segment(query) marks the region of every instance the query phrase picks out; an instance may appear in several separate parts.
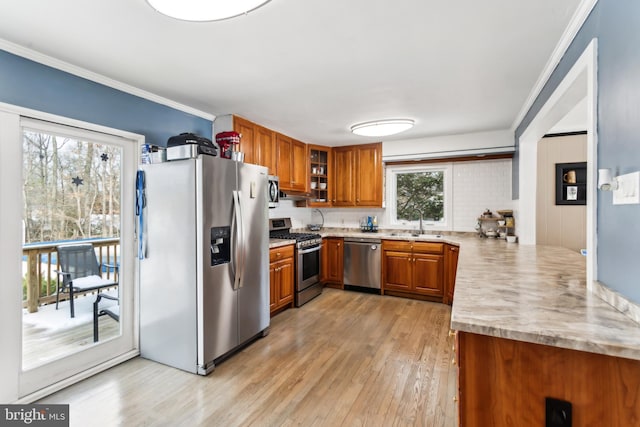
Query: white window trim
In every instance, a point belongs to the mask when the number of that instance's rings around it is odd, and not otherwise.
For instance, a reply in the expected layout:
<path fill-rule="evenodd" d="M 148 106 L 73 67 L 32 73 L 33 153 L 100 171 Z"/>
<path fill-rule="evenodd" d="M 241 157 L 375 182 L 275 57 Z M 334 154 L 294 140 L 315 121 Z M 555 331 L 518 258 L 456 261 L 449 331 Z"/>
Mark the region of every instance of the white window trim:
<path fill-rule="evenodd" d="M 386 223 L 395 228 L 416 230 L 419 226 L 419 221 L 396 221 L 396 192 L 397 174 L 401 173 L 443 171 L 444 175 L 443 179 L 444 189 L 444 220 L 441 222 L 423 221 L 423 227 L 431 231 L 451 231 L 453 228 L 453 177 L 452 173 L 453 169 L 453 163 L 449 162 L 421 166 L 409 165 L 387 165 L 386 170 L 386 203 L 387 207 L 386 212 L 387 216 Z"/>

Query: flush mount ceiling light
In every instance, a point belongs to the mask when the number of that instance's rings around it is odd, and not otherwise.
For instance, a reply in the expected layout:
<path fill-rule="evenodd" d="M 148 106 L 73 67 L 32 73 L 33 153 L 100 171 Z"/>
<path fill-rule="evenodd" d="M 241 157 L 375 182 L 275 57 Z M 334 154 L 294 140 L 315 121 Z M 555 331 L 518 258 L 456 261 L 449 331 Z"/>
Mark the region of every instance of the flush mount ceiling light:
<path fill-rule="evenodd" d="M 173 18 L 190 21 L 214 21 L 226 19 L 238 16 L 257 9 L 271 0 L 147 0 L 150 6 L 160 13 Z"/>
<path fill-rule="evenodd" d="M 366 122 L 353 125 L 351 128 L 352 133 L 363 136 L 376 137 L 393 135 L 407 130 L 413 127 L 414 123 L 414 120 L 408 119 L 390 119 L 386 120 L 382 120 Z"/>

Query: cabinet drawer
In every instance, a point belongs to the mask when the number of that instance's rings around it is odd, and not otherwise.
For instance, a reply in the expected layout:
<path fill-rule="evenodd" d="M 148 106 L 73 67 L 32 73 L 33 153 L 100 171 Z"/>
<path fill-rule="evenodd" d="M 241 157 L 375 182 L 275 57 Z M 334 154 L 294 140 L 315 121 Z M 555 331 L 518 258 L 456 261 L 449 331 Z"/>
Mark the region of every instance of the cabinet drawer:
<path fill-rule="evenodd" d="M 294 254 L 294 245 L 285 246 L 271 249 L 270 248 L 269 254 L 269 258 L 270 262 L 272 262 L 287 258 L 292 258 Z"/>
<path fill-rule="evenodd" d="M 444 249 L 444 243 L 420 242 L 415 242 L 413 248 L 415 252 L 423 253 L 427 253 L 442 254 Z"/>
<path fill-rule="evenodd" d="M 408 241 L 390 240 L 383 240 L 383 250 L 389 250 L 402 251 L 411 252 L 413 247 L 413 243 Z"/>

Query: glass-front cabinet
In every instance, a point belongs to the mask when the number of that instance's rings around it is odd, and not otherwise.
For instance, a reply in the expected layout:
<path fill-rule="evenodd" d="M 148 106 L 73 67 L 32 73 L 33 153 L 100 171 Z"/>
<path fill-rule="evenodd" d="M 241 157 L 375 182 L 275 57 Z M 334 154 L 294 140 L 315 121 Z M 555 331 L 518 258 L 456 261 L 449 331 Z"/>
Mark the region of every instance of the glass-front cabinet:
<path fill-rule="evenodd" d="M 331 197 L 331 182 L 329 172 L 331 151 L 329 147 L 309 145 L 310 169 L 309 167 L 310 179 L 310 188 L 311 198 L 308 202 L 308 206 L 325 207 L 330 205 Z"/>

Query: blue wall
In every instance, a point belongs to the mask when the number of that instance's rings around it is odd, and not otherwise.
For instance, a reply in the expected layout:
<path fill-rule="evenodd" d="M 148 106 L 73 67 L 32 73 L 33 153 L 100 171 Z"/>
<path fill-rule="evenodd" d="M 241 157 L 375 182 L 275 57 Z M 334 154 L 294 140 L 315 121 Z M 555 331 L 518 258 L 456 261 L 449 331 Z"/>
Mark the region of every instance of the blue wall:
<path fill-rule="evenodd" d="M 516 151 L 518 140 L 539 111 L 593 38 L 598 38 L 598 163 L 597 168 L 612 168 L 617 175 L 640 171 L 640 2 L 636 0 L 599 0 L 535 102 L 516 130 Z M 598 279 L 604 284 L 635 302 L 640 303 L 640 205 L 612 205 L 612 193 L 599 191 L 597 220 L 598 234 Z M 514 160 L 513 186 L 514 198 L 518 198 L 518 178 L 517 162 Z"/>
<path fill-rule="evenodd" d="M 183 132 L 192 132 L 208 138 L 212 137 L 212 122 L 208 120 L 85 79 L 0 50 L 0 102 L 19 106 L 145 135 L 147 143 L 164 146 L 170 136 Z"/>

